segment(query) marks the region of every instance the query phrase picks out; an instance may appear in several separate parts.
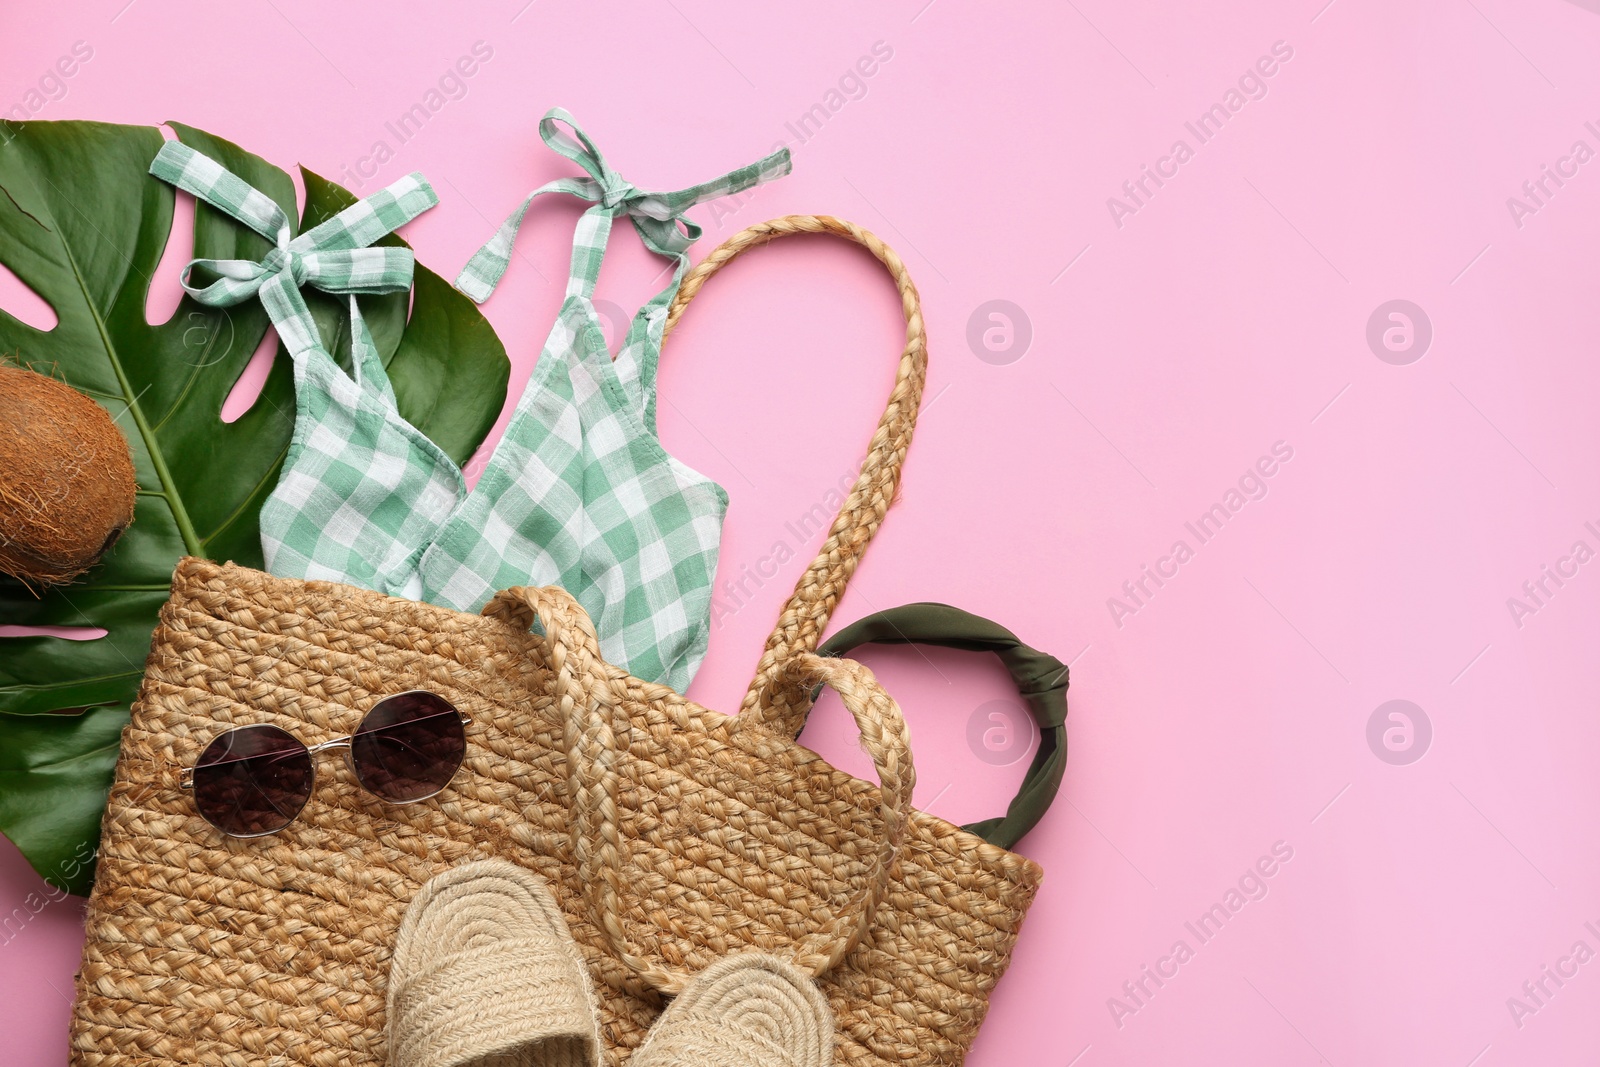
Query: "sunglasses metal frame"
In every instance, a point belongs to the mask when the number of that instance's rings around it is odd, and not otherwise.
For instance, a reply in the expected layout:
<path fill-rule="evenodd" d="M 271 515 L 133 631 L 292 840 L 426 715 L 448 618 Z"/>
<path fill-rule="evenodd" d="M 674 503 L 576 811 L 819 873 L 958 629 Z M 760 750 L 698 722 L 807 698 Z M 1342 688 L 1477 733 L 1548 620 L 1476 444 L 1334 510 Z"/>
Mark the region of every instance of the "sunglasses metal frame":
<path fill-rule="evenodd" d="M 473 720 L 450 701 L 430 690 L 415 689 L 384 695 L 364 713 L 355 733 L 308 746 L 284 728 L 276 727 L 302 745 L 311 761 L 311 783 L 305 801 L 281 827 L 256 833 L 234 833 L 207 819 L 208 824 L 227 836 L 239 839 L 254 839 L 278 833 L 294 823 L 315 793 L 318 781 L 316 756 L 326 751 L 342 748 L 345 753 L 344 762 L 362 789 L 386 804 L 406 806 L 431 799 L 446 789 L 460 769 L 459 763 L 450 780 L 431 793 L 407 800 L 390 800 L 371 790 L 361 780 L 360 773 L 354 765 L 352 742 L 367 718 L 387 700 L 421 692 L 445 701 L 458 715 L 463 728 L 472 725 Z M 200 756 L 219 739 L 237 731 L 262 726 L 277 726 L 273 723 L 252 723 L 233 726 L 213 736 L 200 750 Z M 178 786 L 185 791 L 193 791 L 196 766 L 192 765 L 182 772 Z"/>

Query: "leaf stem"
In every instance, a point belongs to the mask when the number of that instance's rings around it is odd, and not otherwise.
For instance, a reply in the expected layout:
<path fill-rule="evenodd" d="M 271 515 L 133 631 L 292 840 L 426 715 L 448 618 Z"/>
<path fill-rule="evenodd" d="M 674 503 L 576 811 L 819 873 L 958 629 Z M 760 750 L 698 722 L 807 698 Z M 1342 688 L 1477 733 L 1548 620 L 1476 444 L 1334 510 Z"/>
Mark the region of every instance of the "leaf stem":
<path fill-rule="evenodd" d="M 100 335 L 110 363 L 123 393 L 123 398 L 162 486 L 162 490 L 189 555 L 201 556 L 204 550 L 200 539 L 181 501 L 173 478 L 155 436 L 139 404 L 141 394 L 135 394 L 98 308 L 90 297 L 92 291 L 81 274 L 71 249 L 62 241 L 63 249 Z"/>

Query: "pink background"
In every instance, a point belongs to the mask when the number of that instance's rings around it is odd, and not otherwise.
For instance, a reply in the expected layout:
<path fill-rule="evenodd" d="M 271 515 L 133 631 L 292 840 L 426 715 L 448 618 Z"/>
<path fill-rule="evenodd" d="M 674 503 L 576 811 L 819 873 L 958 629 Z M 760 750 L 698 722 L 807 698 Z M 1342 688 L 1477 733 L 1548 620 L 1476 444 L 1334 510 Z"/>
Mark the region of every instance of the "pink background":
<path fill-rule="evenodd" d="M 570 108 L 621 172 L 645 187 L 677 188 L 792 143 L 796 173 L 739 203 L 698 210 L 712 240 L 781 212 L 838 213 L 877 231 L 902 252 L 924 292 L 932 344 L 930 384 L 901 499 L 840 609 L 840 622 L 907 600 L 942 599 L 991 616 L 1073 663 L 1070 770 L 1058 806 L 1022 846 L 1049 874 L 970 1064 L 1100 1065 L 1174 1063 L 1540 1065 L 1593 1063 L 1600 1034 L 1600 961 L 1532 1000 L 1522 990 L 1581 942 L 1600 952 L 1600 868 L 1595 815 L 1600 564 L 1590 562 L 1519 625 L 1506 602 L 1600 526 L 1594 249 L 1600 238 L 1600 162 L 1590 162 L 1518 225 L 1506 201 L 1600 127 L 1600 5 L 1549 0 L 1310 0 L 1184 5 L 1093 0 L 996 8 L 950 0 L 814 4 L 787 14 L 703 0 L 455 5 L 115 1 L 9 6 L 0 38 L 0 111 L 17 104 L 78 40 L 94 55 L 36 115 L 147 124 L 178 118 L 336 178 L 386 139 L 395 153 L 358 192 L 422 169 L 444 202 L 406 232 L 427 264 L 452 275 L 526 189 L 572 169 L 539 146 L 534 125 L 547 106 Z M 894 299 L 873 263 L 843 248 L 811 242 L 745 260 L 708 288 L 665 353 L 660 423 L 669 449 L 731 491 L 721 573 L 735 577 L 785 543 L 797 556 L 723 623 L 691 695 L 713 707 L 735 707 L 769 625 L 808 553 L 785 528 L 853 468 L 891 379 L 899 335 Z M 915 734 L 920 805 L 959 822 L 1000 812 L 1025 763 L 981 760 L 965 733 L 1010 695 L 1002 671 L 963 655 L 866 654 L 905 706 Z M 54 903 L 0 951 L 0 1021 L 9 1065 L 62 1064 L 81 909 Z M 541 207 L 489 315 L 512 351 L 520 388 L 558 301 L 574 207 Z M 1421 306 L 1434 335 L 1421 359 L 1394 366 L 1367 344 L 1368 316 L 1395 298 Z M 1420 761 L 1390 764 L 1367 741 L 1374 709 L 1396 698 L 1415 702 L 1433 734 Z M 407 144 L 386 129 L 480 40 L 494 54 Z M 1281 440 L 1294 453 L 1208 544 L 1185 530 Z M 1207 144 L 1185 129 L 1278 42 L 1293 52 Z M 1292 855 L 1205 945 L 1186 929 L 1277 844 Z M 647 295 L 656 269 L 622 227 L 600 295 L 632 308 Z M 1193 156 L 1117 225 L 1106 202 L 1182 138 Z M 1194 554 L 1118 620 L 1107 603 L 1183 538 Z M 995 351 L 968 342 L 969 320 L 990 300 L 1011 302 L 1012 346 Z M 0 845 L 0 915 L 41 886 L 9 845 Z M 807 735 L 824 753 L 865 771 L 836 706 Z M 1133 999 L 1125 991 L 1182 939 L 1193 957 Z M 877 41 L 893 55 L 839 97 L 827 96 Z M 837 106 L 803 143 L 788 127 L 818 103 Z"/>

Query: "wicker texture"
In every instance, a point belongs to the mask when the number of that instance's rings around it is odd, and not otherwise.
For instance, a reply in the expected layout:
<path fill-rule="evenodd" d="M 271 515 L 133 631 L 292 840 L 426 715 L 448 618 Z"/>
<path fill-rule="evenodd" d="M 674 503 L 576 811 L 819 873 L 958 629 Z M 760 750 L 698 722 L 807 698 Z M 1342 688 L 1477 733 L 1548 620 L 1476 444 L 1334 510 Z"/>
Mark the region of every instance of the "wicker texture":
<path fill-rule="evenodd" d="M 872 438 L 860 474 L 818 554 L 798 582 L 767 642 L 755 676 L 740 709 L 751 710 L 765 699 L 771 702 L 774 723 L 791 738 L 800 732 L 810 705 L 809 690 L 792 683 L 773 685 L 795 653 L 814 651 L 842 594 L 895 497 L 901 467 L 911 440 L 927 372 L 927 344 L 920 297 L 909 272 L 896 252 L 871 233 L 847 221 L 828 216 L 787 216 L 748 227 L 713 250 L 684 280 L 665 326 L 664 341 L 707 280 L 735 258 L 778 237 L 800 234 L 831 234 L 862 245 L 886 267 L 896 285 L 906 323 L 906 342 L 886 408 Z"/>
<path fill-rule="evenodd" d="M 833 1051 L 833 1027 L 830 1009 L 809 975 L 784 960 L 763 954 L 744 953 L 724 958 L 694 977 L 657 1020 L 645 1042 L 632 1059 L 633 1067 L 829 1067 Z"/>
<path fill-rule="evenodd" d="M 325 582 L 294 580 L 188 558 L 179 565 L 157 629 L 108 804 L 72 1031 L 72 1062 L 81 1067 L 376 1067 L 384 1062 L 385 1001 L 391 949 L 406 905 L 429 878 L 460 862 L 498 856 L 548 881 L 595 979 L 608 1064 L 626 1063 L 670 992 L 726 954 L 758 948 L 816 973 L 835 1018 L 835 1062 L 860 1067 L 959 1065 L 977 1030 L 1043 873 L 1034 863 L 909 806 L 914 775 L 899 710 L 860 664 L 811 655 L 841 592 L 892 501 L 926 372 L 926 348 L 916 290 L 895 254 L 869 234 L 837 219 L 792 217 L 751 227 L 711 254 L 684 282 L 680 306 L 719 268 L 749 248 L 785 233 L 831 232 L 861 243 L 891 270 L 905 305 L 908 339 L 892 394 L 852 493 L 780 618 L 738 719 L 708 710 L 600 660 L 584 613 L 560 590 L 510 589 L 477 616 Z M 325 775 L 300 819 L 276 836 L 246 841 L 226 839 L 202 820 L 177 781 L 207 741 L 231 725 L 274 722 L 312 743 L 349 733 L 375 698 L 410 687 L 435 690 L 472 717 L 464 769 L 434 801 L 396 808 L 363 794 L 346 773 Z M 879 768 L 877 787 L 840 772 L 792 740 L 817 682 L 838 688 Z"/>
<path fill-rule="evenodd" d="M 392 952 L 387 995 L 388 1067 L 597 1067 L 602 1056 L 595 1000 L 586 965 L 571 936 L 568 923 L 547 886 L 531 872 L 501 859 L 457 865 L 425 883 L 406 909 Z"/>

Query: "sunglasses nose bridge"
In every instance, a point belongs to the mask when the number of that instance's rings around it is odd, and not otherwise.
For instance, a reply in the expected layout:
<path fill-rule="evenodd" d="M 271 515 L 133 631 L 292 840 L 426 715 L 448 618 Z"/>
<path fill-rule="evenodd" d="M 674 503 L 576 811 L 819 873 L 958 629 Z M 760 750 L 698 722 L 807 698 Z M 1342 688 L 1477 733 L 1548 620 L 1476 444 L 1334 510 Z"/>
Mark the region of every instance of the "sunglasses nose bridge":
<path fill-rule="evenodd" d="M 337 749 L 343 749 L 344 762 L 348 770 L 352 773 L 356 773 L 353 753 L 352 736 L 341 737 L 307 748 L 311 755 L 315 756 L 322 752 Z"/>

